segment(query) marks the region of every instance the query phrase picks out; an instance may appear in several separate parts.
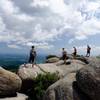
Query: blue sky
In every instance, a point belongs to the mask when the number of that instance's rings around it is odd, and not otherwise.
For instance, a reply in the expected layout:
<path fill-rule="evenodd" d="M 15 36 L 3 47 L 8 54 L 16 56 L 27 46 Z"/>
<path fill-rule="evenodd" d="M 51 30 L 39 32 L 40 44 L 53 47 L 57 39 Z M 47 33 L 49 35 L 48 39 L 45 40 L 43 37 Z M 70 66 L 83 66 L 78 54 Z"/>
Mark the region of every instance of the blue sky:
<path fill-rule="evenodd" d="M 92 55 L 99 55 L 100 53 L 100 0 L 0 0 L 0 49 L 0 53 L 27 53 L 32 45 L 36 45 L 36 50 L 40 53 L 47 53 L 51 54 L 53 53 L 60 54 L 62 46 L 63 47 L 65 47 L 68 52 L 68 53 L 72 53 L 73 51 L 72 47 L 75 46 L 77 47 L 79 55 L 80 54 L 85 54 L 87 44 L 91 45 L 92 51 Z"/>

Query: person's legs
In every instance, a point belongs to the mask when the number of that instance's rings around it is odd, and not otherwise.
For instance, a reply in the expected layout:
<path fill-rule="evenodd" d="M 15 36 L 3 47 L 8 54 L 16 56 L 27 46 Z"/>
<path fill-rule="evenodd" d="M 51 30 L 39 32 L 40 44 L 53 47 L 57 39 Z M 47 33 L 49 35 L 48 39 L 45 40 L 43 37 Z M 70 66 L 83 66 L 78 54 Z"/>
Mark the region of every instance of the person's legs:
<path fill-rule="evenodd" d="M 29 60 L 28 62 L 31 63 L 31 61 L 32 57 L 30 55 Z"/>
<path fill-rule="evenodd" d="M 90 52 L 87 52 L 87 53 L 86 57 L 90 57 Z"/>
<path fill-rule="evenodd" d="M 66 57 L 64 60 L 64 64 L 66 64 Z"/>
<path fill-rule="evenodd" d="M 66 55 L 63 55 L 63 59 L 65 65 L 66 63 Z"/>
<path fill-rule="evenodd" d="M 88 57 L 88 53 L 87 51 L 86 57 Z"/>
<path fill-rule="evenodd" d="M 76 56 L 76 53 L 77 52 L 73 53 L 73 57 L 75 60 Z"/>
<path fill-rule="evenodd" d="M 34 60 L 35 60 L 33 56 L 32 58 L 32 67 L 34 67 Z"/>
<path fill-rule="evenodd" d="M 88 54 L 88 57 L 90 57 L 90 51 Z"/>

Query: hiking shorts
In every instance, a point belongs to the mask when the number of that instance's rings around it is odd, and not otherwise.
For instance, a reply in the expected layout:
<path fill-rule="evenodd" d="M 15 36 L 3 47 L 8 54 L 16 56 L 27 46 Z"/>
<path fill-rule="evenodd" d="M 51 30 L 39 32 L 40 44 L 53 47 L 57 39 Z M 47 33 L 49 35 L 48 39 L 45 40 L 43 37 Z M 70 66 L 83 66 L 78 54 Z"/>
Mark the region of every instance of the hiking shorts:
<path fill-rule="evenodd" d="M 64 60 L 68 57 L 66 55 L 63 55 L 62 59 Z"/>
<path fill-rule="evenodd" d="M 29 62 L 30 63 L 34 63 L 35 59 L 36 58 L 32 55 L 30 55 Z"/>

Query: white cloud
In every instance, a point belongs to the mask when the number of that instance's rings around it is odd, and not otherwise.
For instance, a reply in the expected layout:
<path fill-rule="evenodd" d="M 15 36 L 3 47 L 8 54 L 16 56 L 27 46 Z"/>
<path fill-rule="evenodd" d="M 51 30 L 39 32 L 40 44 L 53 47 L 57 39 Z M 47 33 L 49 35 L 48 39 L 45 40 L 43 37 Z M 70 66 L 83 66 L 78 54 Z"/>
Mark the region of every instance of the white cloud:
<path fill-rule="evenodd" d="M 96 0 L 95 2 L 88 0 L 82 0 L 84 1 L 79 0 L 75 1 L 76 0 L 71 0 L 67 1 L 63 0 L 31 0 L 31 5 L 30 2 L 24 7 L 24 3 L 27 1 L 23 0 L 21 1 L 25 2 L 21 4 L 21 6 L 18 6 L 16 2 L 19 2 L 16 0 L 0 0 L 0 42 L 6 42 L 7 44 L 16 45 L 21 45 L 25 46 L 26 45 L 28 46 L 33 44 L 38 45 L 42 48 L 42 47 L 46 48 L 50 48 L 54 47 L 50 44 L 49 45 L 49 41 L 53 41 L 60 36 L 64 34 L 68 31 L 69 36 L 70 34 L 72 35 L 72 39 L 68 42 L 71 43 L 76 39 L 80 40 L 85 39 L 89 36 L 97 34 L 100 34 L 100 19 L 96 18 L 95 13 L 100 7 L 99 2 L 100 4 L 99 0 Z M 31 14 L 27 12 L 31 10 Z M 21 7 L 22 5 L 23 7 L 23 9 Z M 25 10 L 24 12 L 23 10 L 24 8 Z M 27 10 L 28 8 L 28 11 L 26 11 Z"/>
<path fill-rule="evenodd" d="M 0 33 L 2 33 L 5 29 L 6 27 L 4 23 L 2 18 L 0 16 Z"/>
<path fill-rule="evenodd" d="M 89 36 L 97 34 L 100 34 L 100 20 L 95 19 L 97 18 L 92 18 L 92 19 L 85 21 L 82 25 L 78 27 L 78 31 L 74 34 L 76 34 L 76 39 L 82 40 L 80 39 L 86 39 L 88 35 Z"/>
<path fill-rule="evenodd" d="M 10 1 L 12 0 L 0 0 L 0 6 L 1 10 L 3 10 L 6 14 L 10 14 L 17 13 L 19 9 L 16 7 L 15 7 L 13 2 Z"/>
<path fill-rule="evenodd" d="M 20 8 L 15 5 L 14 2 L 13 2 L 10 0 L 0 0 L 0 4 L 1 14 L 4 14 L 6 16 L 4 17 L 9 17 L 17 19 L 19 21 L 31 21 L 33 18 L 30 16 L 24 13 L 20 12 Z"/>
<path fill-rule="evenodd" d="M 17 45 L 8 45 L 9 48 L 18 49 L 22 49 Z"/>
<path fill-rule="evenodd" d="M 89 3 L 85 5 L 87 5 L 85 10 L 88 11 L 96 11 L 100 6 L 100 4 L 97 2 L 87 2 Z"/>
<path fill-rule="evenodd" d="M 48 0 L 33 0 L 33 2 L 31 4 L 32 7 L 39 7 L 37 6 L 41 7 L 45 7 L 49 6 Z"/>
<path fill-rule="evenodd" d="M 74 42 L 75 40 L 76 39 L 72 38 L 67 42 L 70 44 Z"/>
<path fill-rule="evenodd" d="M 49 45 L 49 44 L 45 42 L 41 43 L 36 43 L 28 42 L 26 45 L 30 47 L 30 46 L 34 45 L 35 47 L 36 48 L 47 49 L 51 49 L 55 46 L 52 45 Z"/>

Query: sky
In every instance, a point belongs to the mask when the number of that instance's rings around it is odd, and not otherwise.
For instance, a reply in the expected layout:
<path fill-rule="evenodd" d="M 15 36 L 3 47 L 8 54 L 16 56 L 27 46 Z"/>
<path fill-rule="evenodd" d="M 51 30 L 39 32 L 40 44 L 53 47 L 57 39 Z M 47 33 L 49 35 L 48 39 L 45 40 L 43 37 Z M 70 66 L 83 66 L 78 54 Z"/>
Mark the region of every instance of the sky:
<path fill-rule="evenodd" d="M 92 49 L 92 55 L 100 55 L 100 0 L 0 0 L 0 53 L 27 53 L 32 45 L 34 45 L 39 53 L 48 53 L 50 54 L 55 53 L 59 54 L 61 52 L 61 48 L 65 47 L 68 53 L 72 53 L 73 51 L 73 46 L 76 46 L 78 53 L 84 55 L 86 52 L 86 48 L 88 43 L 91 47 Z"/>

